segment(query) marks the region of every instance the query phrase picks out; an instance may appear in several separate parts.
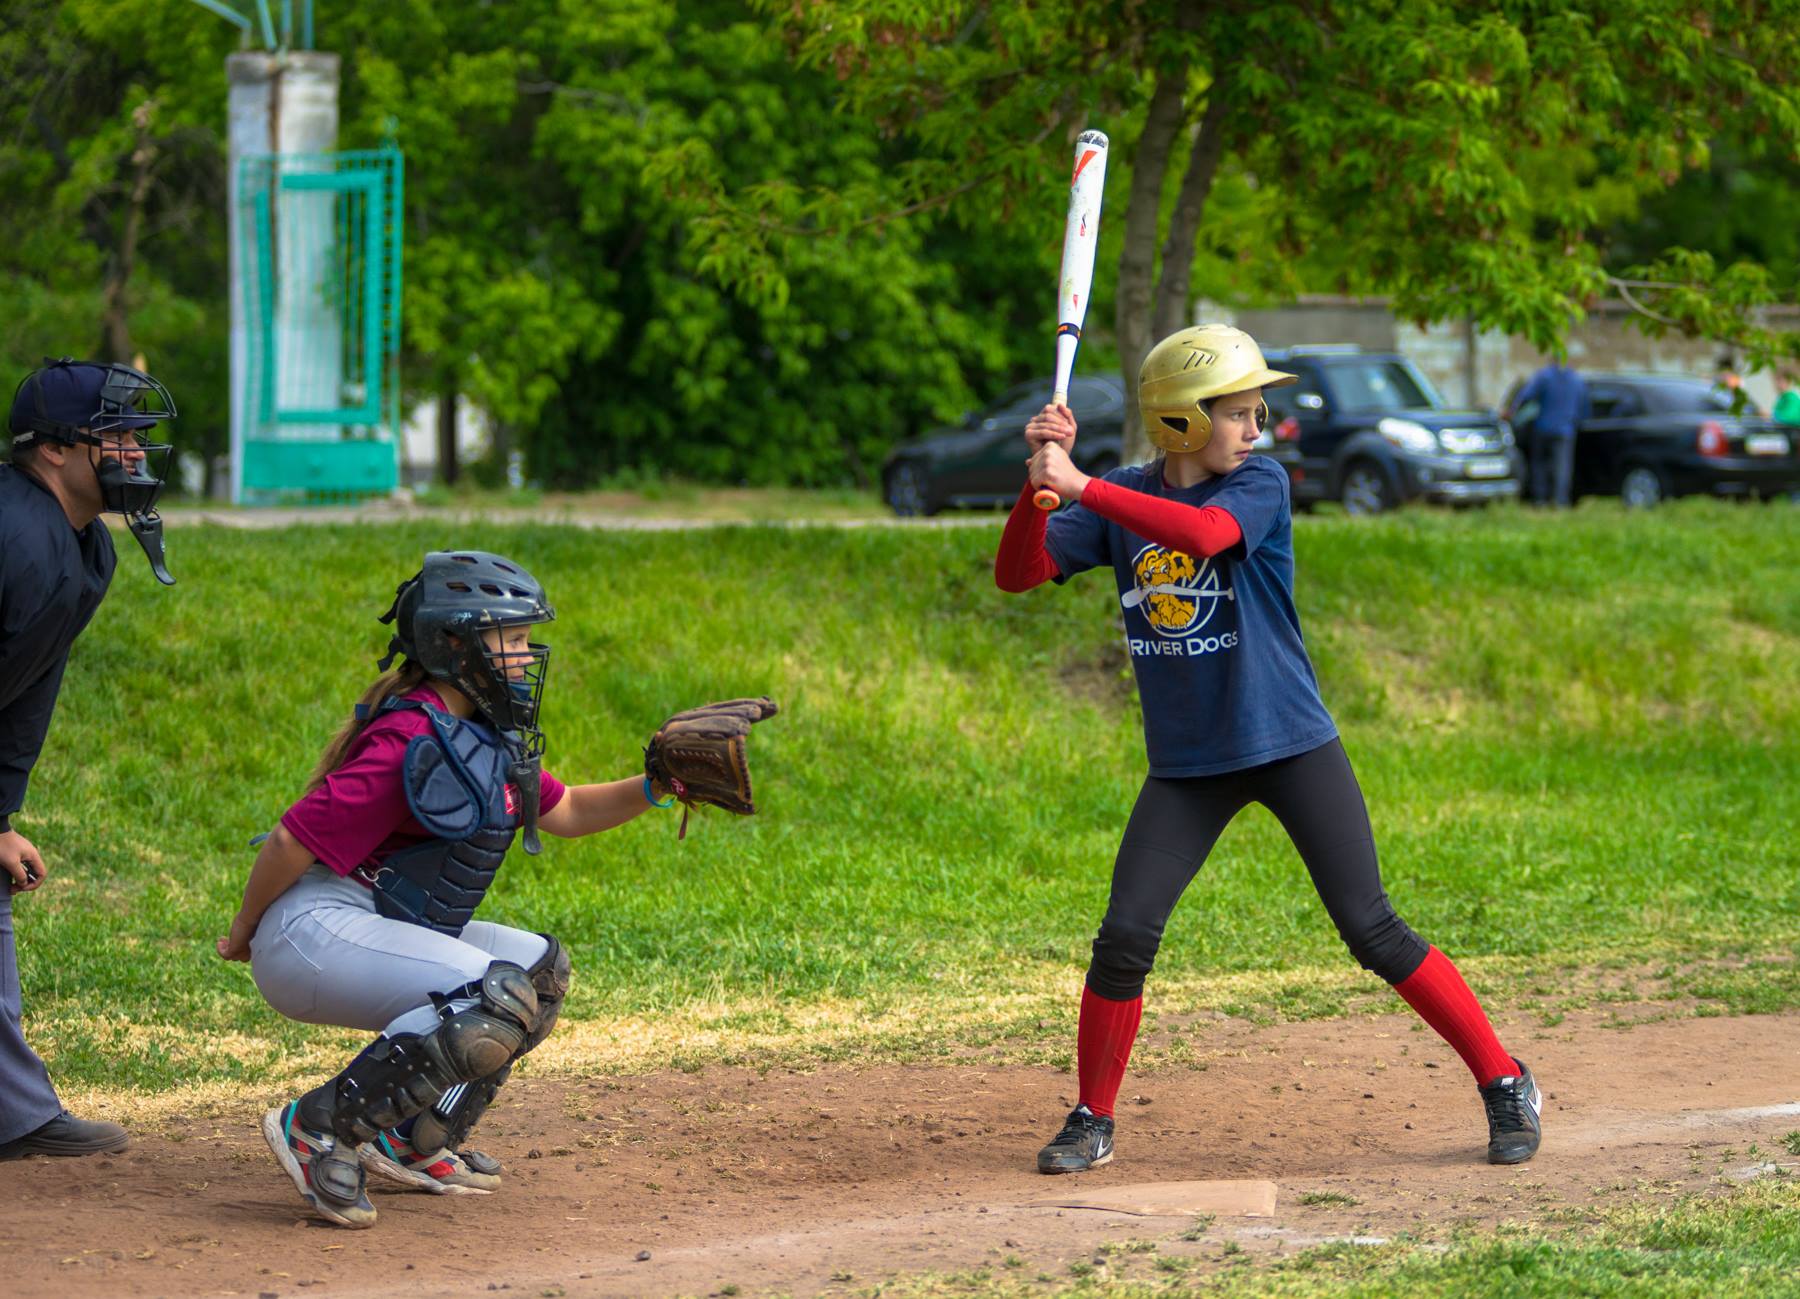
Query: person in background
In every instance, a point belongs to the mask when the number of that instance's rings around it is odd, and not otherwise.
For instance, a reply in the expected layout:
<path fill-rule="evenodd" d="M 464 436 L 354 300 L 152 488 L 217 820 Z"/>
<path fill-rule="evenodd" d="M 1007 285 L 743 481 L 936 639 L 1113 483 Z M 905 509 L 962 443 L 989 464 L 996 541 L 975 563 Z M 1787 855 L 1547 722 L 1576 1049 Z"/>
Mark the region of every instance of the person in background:
<path fill-rule="evenodd" d="M 1716 364 L 1715 385 L 1735 400 L 1742 389 L 1742 377 L 1738 371 L 1736 359 L 1730 352 L 1720 354 Z"/>
<path fill-rule="evenodd" d="M 1586 380 L 1559 355 L 1535 372 L 1505 414 L 1508 418 L 1534 400 L 1538 405 L 1531 442 L 1531 499 L 1539 504 L 1566 508 L 1570 505 L 1575 440 L 1579 424 L 1590 417 L 1591 409 Z"/>
<path fill-rule="evenodd" d="M 1782 368 L 1779 372 L 1780 392 L 1773 407 L 1772 416 L 1779 423 L 1790 426 L 1800 425 L 1800 369 L 1790 365 Z"/>

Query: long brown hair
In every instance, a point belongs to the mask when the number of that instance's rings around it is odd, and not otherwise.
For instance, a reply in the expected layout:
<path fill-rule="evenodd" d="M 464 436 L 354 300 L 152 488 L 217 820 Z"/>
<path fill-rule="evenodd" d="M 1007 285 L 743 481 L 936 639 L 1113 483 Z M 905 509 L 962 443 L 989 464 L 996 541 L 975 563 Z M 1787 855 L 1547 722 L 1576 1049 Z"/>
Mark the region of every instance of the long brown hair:
<path fill-rule="evenodd" d="M 309 793 L 321 786 L 328 775 L 343 763 L 352 744 L 378 712 L 381 704 L 390 698 L 403 695 L 417 688 L 427 680 L 427 674 L 419 665 L 409 660 L 399 667 L 386 672 L 365 690 L 358 701 L 357 709 L 326 746 L 308 782 L 305 792 Z"/>

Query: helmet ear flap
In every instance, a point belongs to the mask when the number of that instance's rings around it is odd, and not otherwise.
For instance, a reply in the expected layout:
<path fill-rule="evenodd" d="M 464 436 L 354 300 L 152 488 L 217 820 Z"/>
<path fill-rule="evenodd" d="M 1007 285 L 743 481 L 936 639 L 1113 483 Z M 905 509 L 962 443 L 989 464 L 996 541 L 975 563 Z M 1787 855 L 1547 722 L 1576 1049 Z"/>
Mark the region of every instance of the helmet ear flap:
<path fill-rule="evenodd" d="M 1191 449 L 1196 451 L 1204 449 L 1210 442 L 1213 431 L 1213 426 L 1209 412 L 1206 408 L 1206 400 L 1196 403 L 1196 412 L 1189 439 Z"/>
<path fill-rule="evenodd" d="M 1206 399 L 1196 402 L 1190 415 L 1157 414 L 1156 418 L 1165 430 L 1162 438 L 1152 437 L 1153 442 L 1166 451 L 1195 452 L 1203 449 L 1211 440 L 1213 425 L 1206 407 Z"/>

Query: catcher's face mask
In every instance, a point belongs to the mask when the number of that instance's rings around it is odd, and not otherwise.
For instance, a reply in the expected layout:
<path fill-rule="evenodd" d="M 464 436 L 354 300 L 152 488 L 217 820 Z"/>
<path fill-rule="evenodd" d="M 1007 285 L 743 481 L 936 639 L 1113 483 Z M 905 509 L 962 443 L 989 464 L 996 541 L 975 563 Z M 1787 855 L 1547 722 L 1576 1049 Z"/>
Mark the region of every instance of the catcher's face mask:
<path fill-rule="evenodd" d="M 543 738 L 538 722 L 550 651 L 548 646 L 530 641 L 531 623 L 514 622 L 474 627 L 456 637 L 452 657 L 452 680 L 471 700 L 487 720 L 502 732 L 517 731 L 525 742 L 527 752 L 542 752 Z"/>
<path fill-rule="evenodd" d="M 166 387 L 140 369 L 117 363 L 77 362 L 65 357 L 30 373 L 15 392 L 9 424 L 15 449 L 47 441 L 86 448 L 104 510 L 123 514 L 143 549 L 159 582 L 174 584 L 163 562 L 162 522 L 154 507 L 166 480 L 173 444 L 150 441 L 148 431 L 177 412 Z"/>

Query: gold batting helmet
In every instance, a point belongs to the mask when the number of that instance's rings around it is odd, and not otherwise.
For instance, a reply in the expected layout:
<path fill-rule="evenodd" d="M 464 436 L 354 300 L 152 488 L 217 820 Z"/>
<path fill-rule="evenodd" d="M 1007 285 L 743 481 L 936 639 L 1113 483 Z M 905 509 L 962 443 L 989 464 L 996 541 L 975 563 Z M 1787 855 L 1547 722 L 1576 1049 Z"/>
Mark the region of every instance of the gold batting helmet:
<path fill-rule="evenodd" d="M 1201 451 L 1211 439 L 1212 423 L 1203 403 L 1214 398 L 1258 388 L 1283 386 L 1297 382 L 1295 375 L 1269 369 L 1256 342 L 1246 332 L 1221 323 L 1188 327 L 1154 345 L 1140 368 L 1138 387 L 1140 409 L 1150 443 L 1168 453 Z M 1267 419 L 1266 403 L 1258 409 L 1258 426 Z"/>

